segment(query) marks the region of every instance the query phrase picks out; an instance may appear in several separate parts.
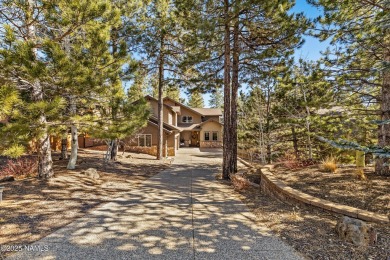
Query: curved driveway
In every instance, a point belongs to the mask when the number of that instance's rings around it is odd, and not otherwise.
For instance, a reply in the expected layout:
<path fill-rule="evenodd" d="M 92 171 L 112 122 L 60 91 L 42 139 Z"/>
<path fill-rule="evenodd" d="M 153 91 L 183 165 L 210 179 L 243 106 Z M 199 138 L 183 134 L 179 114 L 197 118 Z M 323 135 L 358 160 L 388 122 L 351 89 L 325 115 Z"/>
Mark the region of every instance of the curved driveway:
<path fill-rule="evenodd" d="M 255 217 L 235 194 L 231 188 L 216 181 L 214 176 L 220 171 L 221 159 L 221 151 L 214 149 L 200 150 L 196 148 L 181 148 L 171 168 L 158 174 L 144 182 L 134 190 L 128 192 L 126 196 L 98 207 L 85 216 L 33 244 L 30 251 L 25 250 L 9 257 L 11 259 L 147 259 L 302 259 L 289 246 L 255 223 Z"/>

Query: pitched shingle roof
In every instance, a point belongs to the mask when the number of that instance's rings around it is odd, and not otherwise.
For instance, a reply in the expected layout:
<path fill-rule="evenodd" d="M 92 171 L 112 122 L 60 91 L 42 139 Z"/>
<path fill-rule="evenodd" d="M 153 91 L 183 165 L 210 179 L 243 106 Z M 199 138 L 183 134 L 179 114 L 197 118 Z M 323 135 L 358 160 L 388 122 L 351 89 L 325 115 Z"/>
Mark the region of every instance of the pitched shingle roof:
<path fill-rule="evenodd" d="M 202 116 L 222 116 L 222 110 L 219 108 L 193 108 L 183 104 L 168 97 L 165 97 L 164 100 L 169 100 L 175 103 L 176 106 L 182 106 L 199 114 Z"/>
<path fill-rule="evenodd" d="M 222 116 L 222 109 L 218 108 L 191 108 L 204 116 Z"/>
<path fill-rule="evenodd" d="M 163 126 L 165 130 L 166 127 L 166 129 L 171 131 L 174 130 L 178 130 L 180 129 L 170 124 L 163 122 Z M 149 119 L 149 121 L 155 124 L 158 124 L 158 120 L 157 117 L 153 116 L 150 116 Z"/>
<path fill-rule="evenodd" d="M 199 126 L 201 126 L 210 122 L 215 122 L 221 125 L 223 125 L 221 122 L 213 119 L 209 119 L 199 124 Z"/>

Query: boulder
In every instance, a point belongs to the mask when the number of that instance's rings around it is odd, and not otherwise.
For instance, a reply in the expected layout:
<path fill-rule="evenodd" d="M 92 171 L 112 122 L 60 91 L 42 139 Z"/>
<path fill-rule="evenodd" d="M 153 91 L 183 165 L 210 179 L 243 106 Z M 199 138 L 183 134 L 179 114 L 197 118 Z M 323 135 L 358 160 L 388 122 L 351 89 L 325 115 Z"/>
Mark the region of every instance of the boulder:
<path fill-rule="evenodd" d="M 375 230 L 369 225 L 363 221 L 358 219 L 351 218 L 344 215 L 338 222 L 336 226 L 336 231 L 340 239 L 344 240 L 344 241 L 353 243 L 354 245 L 361 246 L 365 246 L 375 244 L 377 239 L 377 234 Z"/>
<path fill-rule="evenodd" d="M 83 174 L 88 177 L 92 179 L 99 179 L 100 177 L 100 175 L 98 174 L 96 169 L 94 168 L 88 168 L 88 169 L 81 172 Z"/>

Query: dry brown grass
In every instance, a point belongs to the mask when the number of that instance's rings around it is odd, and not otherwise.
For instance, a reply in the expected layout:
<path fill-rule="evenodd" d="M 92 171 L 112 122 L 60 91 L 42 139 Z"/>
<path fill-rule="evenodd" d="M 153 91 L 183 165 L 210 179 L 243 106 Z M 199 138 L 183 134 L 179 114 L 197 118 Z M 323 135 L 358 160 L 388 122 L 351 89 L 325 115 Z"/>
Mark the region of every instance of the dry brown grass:
<path fill-rule="evenodd" d="M 356 168 L 355 174 L 356 178 L 360 180 L 366 181 L 367 180 L 367 176 L 366 176 L 363 168 L 358 168 L 357 170 Z"/>
<path fill-rule="evenodd" d="M 299 206 L 294 206 L 292 212 L 285 217 L 288 219 L 294 221 L 303 221 L 303 217 L 302 219 L 301 214 Z"/>
<path fill-rule="evenodd" d="M 332 156 L 328 156 L 323 160 L 321 162 L 321 167 L 325 172 L 336 173 L 337 171 L 337 161 L 336 157 Z"/>
<path fill-rule="evenodd" d="M 240 191 L 244 190 L 250 187 L 251 186 L 249 181 L 243 177 L 236 175 L 231 175 L 230 178 L 235 190 Z"/>

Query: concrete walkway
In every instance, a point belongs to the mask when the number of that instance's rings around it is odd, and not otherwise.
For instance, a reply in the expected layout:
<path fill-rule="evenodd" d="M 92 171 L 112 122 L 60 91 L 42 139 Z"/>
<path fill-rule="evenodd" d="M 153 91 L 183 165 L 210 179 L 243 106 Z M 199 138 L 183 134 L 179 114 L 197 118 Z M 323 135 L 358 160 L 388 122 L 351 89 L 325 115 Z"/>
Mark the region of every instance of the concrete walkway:
<path fill-rule="evenodd" d="M 215 179 L 215 174 L 220 170 L 221 154 L 219 150 L 210 149 L 203 151 L 196 149 L 183 148 L 175 158 L 173 167 L 149 179 L 136 189 L 128 192 L 125 197 L 103 205 L 92 211 L 87 215 L 31 245 L 31 251 L 24 250 L 6 259 L 38 259 L 42 260 L 55 259 L 240 259 L 301 259 L 292 249 L 277 238 L 269 234 L 266 229 L 255 224 L 255 217 L 234 193 L 230 187 L 220 184 Z"/>

